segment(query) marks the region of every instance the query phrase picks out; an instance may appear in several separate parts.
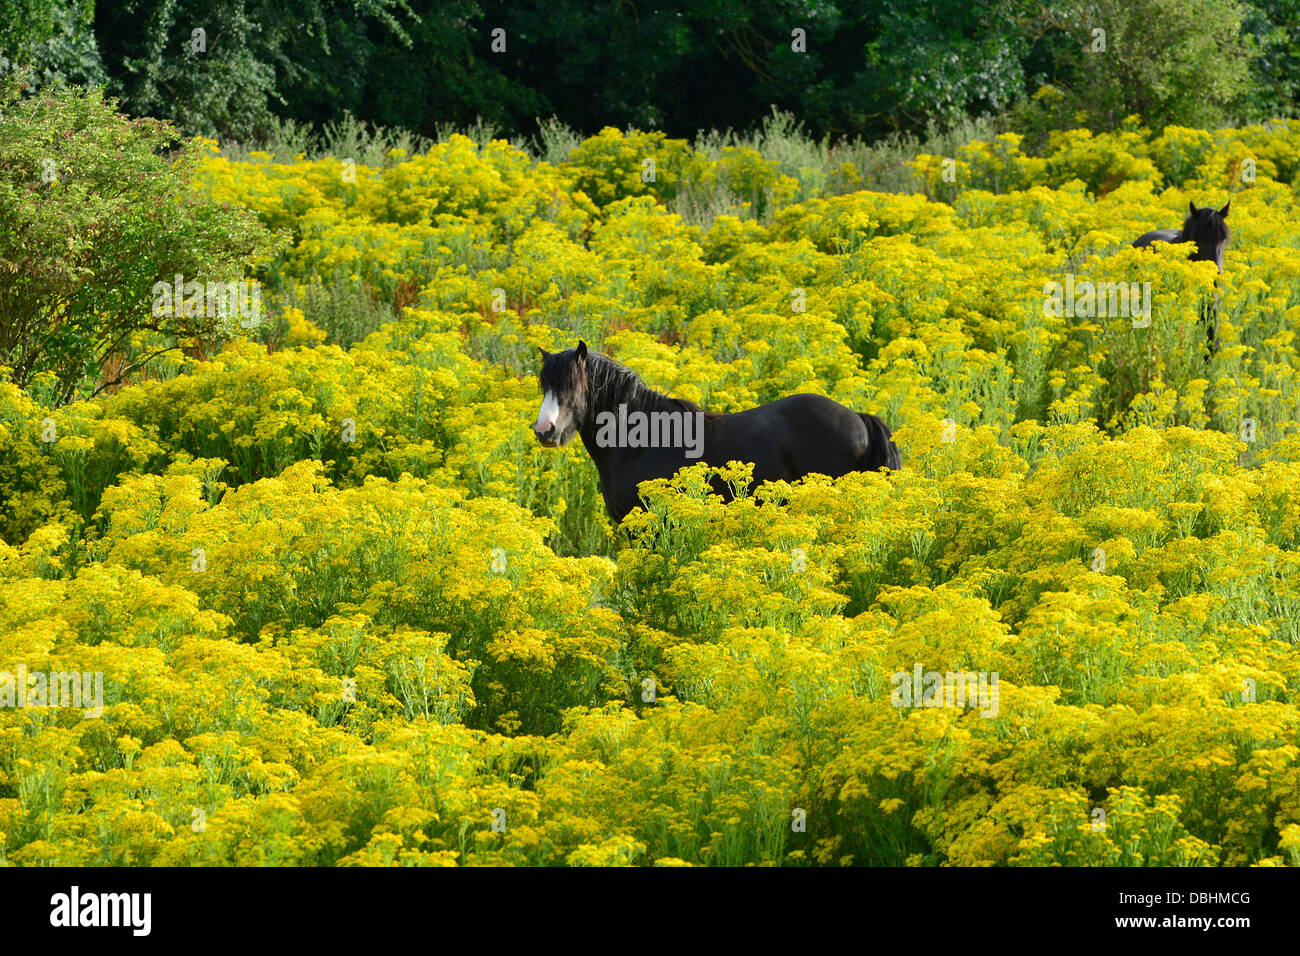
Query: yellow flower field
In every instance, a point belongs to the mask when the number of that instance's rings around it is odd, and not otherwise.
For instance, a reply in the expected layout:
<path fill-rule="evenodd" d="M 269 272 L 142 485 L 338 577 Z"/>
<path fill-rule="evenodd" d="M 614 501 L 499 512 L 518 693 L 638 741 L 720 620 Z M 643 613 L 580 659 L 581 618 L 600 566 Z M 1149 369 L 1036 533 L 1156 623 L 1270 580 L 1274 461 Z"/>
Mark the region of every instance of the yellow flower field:
<path fill-rule="evenodd" d="M 1027 155 L 1013 134 L 914 162 L 917 193 L 840 192 L 743 148 L 709 158 L 659 133 L 602 131 L 554 167 L 501 140 L 479 147 L 463 135 L 377 170 L 324 160 L 230 162 L 212 145 L 202 180 L 216 200 L 245 204 L 294 242 L 266 271 L 273 289 L 353 279 L 403 314 L 343 348 L 294 305 L 274 343 L 256 336 L 113 394 L 55 409 L 0 384 L 0 673 L 102 674 L 102 714 L 48 700 L 0 703 L 0 863 L 23 865 L 1297 865 L 1300 845 L 1300 121 L 1234 129 L 1055 133 L 1043 155 Z M 612 529 L 584 449 L 542 449 L 533 438 L 539 349 L 570 349 L 580 338 L 639 372 L 650 386 L 728 412 L 811 390 L 886 419 L 903 454 L 903 470 L 761 488 L 726 505 L 710 494 L 704 465 L 644 487 L 647 509 Z M 1151 283 L 1151 319 L 1048 314 L 1044 285 L 1077 280 Z M 1176 246 L 1130 249 L 1138 234 L 1181 223 L 1188 206 L 1232 203 L 1224 274 Z M 997 676 L 993 706 L 897 706 L 898 679 L 921 669 Z M 1206 362 L 1198 316 L 1217 284 L 1220 349 Z"/>

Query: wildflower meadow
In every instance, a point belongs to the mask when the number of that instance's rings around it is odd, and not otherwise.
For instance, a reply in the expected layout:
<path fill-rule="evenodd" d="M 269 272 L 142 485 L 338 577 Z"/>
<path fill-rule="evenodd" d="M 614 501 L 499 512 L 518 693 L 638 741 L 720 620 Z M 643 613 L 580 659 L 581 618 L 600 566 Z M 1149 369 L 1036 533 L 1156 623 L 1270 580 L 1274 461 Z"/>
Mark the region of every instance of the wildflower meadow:
<path fill-rule="evenodd" d="M 256 250 L 259 304 L 233 289 L 225 343 L 166 352 L 142 376 L 65 403 L 56 369 L 0 388 L 0 863 L 12 865 L 1287 866 L 1300 859 L 1300 120 L 1154 132 L 1134 117 L 1112 131 L 1054 130 L 1040 149 L 1009 132 L 910 157 L 892 189 L 850 157 L 809 166 L 738 143 L 699 144 L 652 130 L 606 128 L 544 156 L 506 139 L 462 135 L 359 155 L 282 155 L 197 141 L 190 186 L 207 203 L 248 210 L 276 241 Z M 813 391 L 889 423 L 902 468 L 748 487 L 745 467 L 696 465 L 642 487 L 645 506 L 614 527 L 583 444 L 547 449 L 534 438 L 540 351 L 572 349 L 580 340 L 636 372 L 650 388 L 726 413 Z M 1139 235 L 1230 204 L 1223 272 L 1174 243 L 1132 248 Z M 212 297 L 183 274 L 145 282 L 160 310 L 206 309 Z M 160 332 L 135 329 L 114 353 L 123 367 L 158 348 Z M 711 477 L 731 483 L 734 501 L 711 494 Z"/>

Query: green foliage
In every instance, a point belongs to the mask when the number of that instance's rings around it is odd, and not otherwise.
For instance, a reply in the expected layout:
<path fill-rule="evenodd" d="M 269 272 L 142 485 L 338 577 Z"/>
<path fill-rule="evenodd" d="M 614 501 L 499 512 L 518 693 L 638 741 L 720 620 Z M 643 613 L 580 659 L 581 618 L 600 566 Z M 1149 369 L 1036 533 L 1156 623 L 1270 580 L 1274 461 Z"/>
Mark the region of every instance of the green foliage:
<path fill-rule="evenodd" d="M 13 0 L 0 8 L 0 77 L 25 67 L 30 70 L 32 82 L 40 86 L 61 82 L 98 85 L 107 81 L 94 34 L 94 0 Z"/>
<path fill-rule="evenodd" d="M 1222 125 L 1228 117 L 1237 113 L 1249 88 L 1254 43 L 1242 30 L 1246 7 L 1234 0 L 1068 0 L 1048 6 L 1044 22 L 1067 41 L 1057 46 L 1054 65 L 1060 79 L 1054 84 L 1067 93 L 1062 101 L 1053 104 L 1053 125 L 1115 130 L 1127 117 L 1136 115 L 1148 126 L 1159 129 L 1171 124 L 1195 127 Z"/>
<path fill-rule="evenodd" d="M 154 283 L 182 275 L 185 282 L 232 281 L 243 278 L 245 268 L 274 250 L 273 237 L 245 210 L 217 205 L 196 194 L 190 182 L 198 156 L 192 144 L 178 142 L 173 128 L 155 120 L 127 120 L 101 94 L 64 87 L 50 88 L 34 96 L 22 96 L 20 81 L 11 77 L 0 89 L 0 264 L 0 364 L 9 366 L 14 382 L 25 387 L 44 371 L 52 374 L 60 401 L 69 401 L 79 388 L 91 389 L 133 337 L 148 331 L 150 354 L 177 348 L 182 340 L 230 335 L 229 321 L 213 315 L 154 315 Z"/>
<path fill-rule="evenodd" d="M 1114 129 L 1131 113 L 1154 125 L 1204 126 L 1289 115 L 1295 111 L 1300 19 L 1294 0 L 1146 0 L 1033 4 L 1023 0 L 903 0 L 883 6 L 856 0 L 673 1 L 648 10 L 575 1 L 434 0 L 414 8 L 403 0 L 287 0 L 207 0 L 179 5 L 166 0 L 128 0 L 95 8 L 89 0 L 22 0 L 0 18 L 0 55 L 35 68 L 38 81 L 106 82 L 129 113 L 169 119 L 185 131 L 246 145 L 307 140 L 332 124 L 366 122 L 441 141 L 452 128 L 536 136 L 548 162 L 560 162 L 578 142 L 565 126 L 589 135 L 605 127 L 656 129 L 679 139 L 717 128 L 756 129 L 773 108 L 794 114 L 816 138 L 877 140 L 996 117 L 1037 145 L 1052 128 Z M 1108 31 L 1106 52 L 1090 53 L 1094 27 Z M 1032 98 L 1041 88 L 1066 92 L 1055 103 Z M 869 181 L 872 171 L 853 157 L 843 156 Z M 286 131 L 285 122 L 305 126 L 305 137 Z"/>
<path fill-rule="evenodd" d="M 151 115 L 174 122 L 188 133 L 241 140 L 265 135 L 274 123 L 272 105 L 291 97 L 305 104 L 313 98 L 337 98 L 341 86 L 355 85 L 355 76 L 364 74 L 378 44 L 366 35 L 371 27 L 386 40 L 410 43 L 404 26 L 415 18 L 405 0 L 352 0 L 338 5 L 320 0 L 198 0 L 179 5 L 168 0 L 125 0 L 105 6 L 97 22 L 101 50 L 111 77 L 110 89 L 133 115 Z"/>
<path fill-rule="evenodd" d="M 1251 64 L 1252 81 L 1246 93 L 1244 107 L 1251 118 L 1293 117 L 1300 105 L 1300 4 L 1295 0 L 1252 0 L 1244 5 L 1243 32 L 1255 41 L 1257 53 Z"/>

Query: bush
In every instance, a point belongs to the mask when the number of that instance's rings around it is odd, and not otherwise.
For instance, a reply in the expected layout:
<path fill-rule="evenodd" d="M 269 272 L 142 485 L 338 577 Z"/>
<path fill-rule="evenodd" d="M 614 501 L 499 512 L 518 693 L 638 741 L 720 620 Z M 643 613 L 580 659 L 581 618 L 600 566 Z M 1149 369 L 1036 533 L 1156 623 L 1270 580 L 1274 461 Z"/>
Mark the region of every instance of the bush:
<path fill-rule="evenodd" d="M 0 90 L 0 252 L 0 365 L 8 366 L 13 382 L 24 388 L 43 372 L 53 374 L 60 402 L 114 384 L 158 354 L 179 349 L 188 341 L 228 337 L 236 331 L 240 315 L 219 315 L 190 290 L 243 279 L 245 268 L 274 251 L 277 242 L 246 210 L 221 206 L 198 195 L 190 182 L 200 155 L 192 145 L 178 142 L 173 128 L 154 120 L 127 120 L 101 94 L 60 87 L 25 98 L 19 79 L 10 78 Z M 170 302 L 173 276 L 183 276 L 187 306 L 158 314 L 156 283 L 164 283 Z M 111 368 L 136 336 L 145 336 L 138 355 Z"/>

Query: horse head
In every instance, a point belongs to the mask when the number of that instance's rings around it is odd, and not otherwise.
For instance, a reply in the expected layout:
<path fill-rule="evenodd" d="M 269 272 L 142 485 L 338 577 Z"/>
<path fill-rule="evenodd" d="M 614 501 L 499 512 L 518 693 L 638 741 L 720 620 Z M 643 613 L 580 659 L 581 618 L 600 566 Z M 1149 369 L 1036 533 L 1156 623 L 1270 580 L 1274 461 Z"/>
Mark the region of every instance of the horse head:
<path fill-rule="evenodd" d="M 1189 257 L 1194 261 L 1213 261 L 1222 273 L 1225 247 L 1231 235 L 1226 223 L 1230 202 L 1217 211 L 1210 207 L 1196 207 L 1193 201 L 1190 205 L 1190 213 L 1183 226 L 1183 240 L 1195 243 L 1197 251 Z"/>
<path fill-rule="evenodd" d="M 541 349 L 542 363 L 539 375 L 543 398 L 534 430 L 537 440 L 543 445 L 550 447 L 562 446 L 570 442 L 587 416 L 588 397 L 587 344 L 580 340 L 576 348 L 552 354 Z"/>

